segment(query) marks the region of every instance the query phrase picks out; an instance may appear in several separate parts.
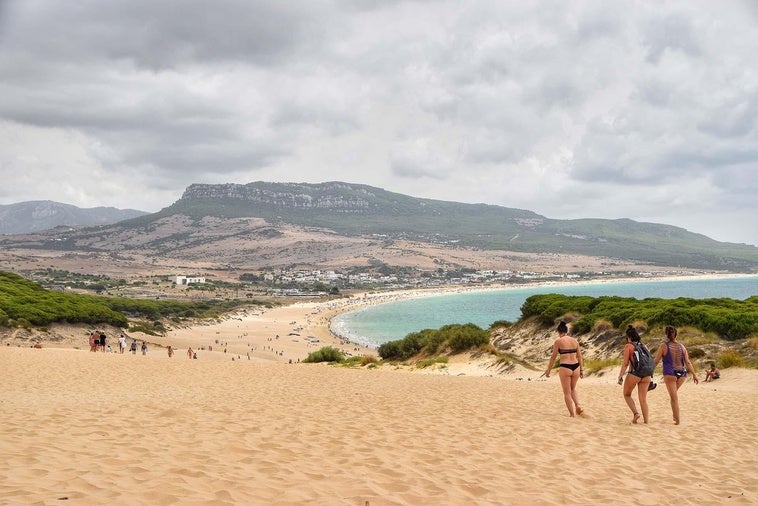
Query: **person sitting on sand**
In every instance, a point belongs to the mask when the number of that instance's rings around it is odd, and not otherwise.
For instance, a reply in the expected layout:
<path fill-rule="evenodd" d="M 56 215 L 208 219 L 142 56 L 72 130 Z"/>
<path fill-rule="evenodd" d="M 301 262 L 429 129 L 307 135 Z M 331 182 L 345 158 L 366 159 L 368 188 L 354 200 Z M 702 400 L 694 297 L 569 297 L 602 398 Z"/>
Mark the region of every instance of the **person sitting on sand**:
<path fill-rule="evenodd" d="M 633 326 L 629 325 L 625 331 L 627 342 L 624 348 L 622 364 L 618 380 L 619 385 L 623 384 L 623 393 L 624 399 L 633 414 L 632 424 L 637 424 L 641 414 L 637 410 L 632 394 L 636 386 L 644 424 L 648 424 L 649 409 L 647 401 L 647 394 L 652 377 L 648 375 L 642 376 L 637 374 L 633 369 L 632 364 L 632 360 L 635 350 L 635 343 L 640 343 L 641 341 L 639 334 Z M 623 375 L 628 371 L 625 380 Z"/>
<path fill-rule="evenodd" d="M 576 386 L 580 378 L 583 378 L 583 370 L 581 350 L 578 342 L 575 338 L 568 336 L 568 326 L 563 320 L 558 324 L 557 329 L 559 336 L 554 343 L 551 357 L 546 371 L 544 376 L 549 377 L 557 356 L 560 355 L 559 364 L 559 376 L 564 396 L 564 400 L 571 417 L 582 414 L 583 410 L 580 406 Z"/>
<path fill-rule="evenodd" d="M 654 360 L 656 366 L 662 359 L 664 380 L 670 399 L 674 423 L 677 425 L 680 423 L 680 415 L 678 397 L 678 390 L 686 380 L 687 372 L 691 373 L 695 384 L 699 383 L 694 367 L 691 362 L 687 351 L 683 344 L 677 342 L 677 331 L 675 327 L 666 325 L 665 330 L 667 341 L 661 344 Z"/>
<path fill-rule="evenodd" d="M 720 372 L 718 368 L 716 366 L 715 362 L 710 362 L 710 367 L 706 371 L 706 375 L 705 382 L 709 382 L 720 378 Z"/>

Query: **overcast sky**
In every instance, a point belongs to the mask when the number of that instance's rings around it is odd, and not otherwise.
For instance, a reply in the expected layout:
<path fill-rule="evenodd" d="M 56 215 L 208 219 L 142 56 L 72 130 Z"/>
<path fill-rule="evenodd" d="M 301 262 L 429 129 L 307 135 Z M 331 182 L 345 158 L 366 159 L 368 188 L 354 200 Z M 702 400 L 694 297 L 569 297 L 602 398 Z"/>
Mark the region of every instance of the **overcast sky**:
<path fill-rule="evenodd" d="M 372 185 L 410 196 L 529 209 L 551 218 L 624 218 L 675 225 L 725 241 L 758 244 L 758 1 L 668 1 L 340 0 L 173 0 L 0 0 L 0 205 L 30 200 L 53 200 L 83 207 L 110 206 L 154 212 L 173 203 L 191 183 L 307 182 L 342 181 Z"/>

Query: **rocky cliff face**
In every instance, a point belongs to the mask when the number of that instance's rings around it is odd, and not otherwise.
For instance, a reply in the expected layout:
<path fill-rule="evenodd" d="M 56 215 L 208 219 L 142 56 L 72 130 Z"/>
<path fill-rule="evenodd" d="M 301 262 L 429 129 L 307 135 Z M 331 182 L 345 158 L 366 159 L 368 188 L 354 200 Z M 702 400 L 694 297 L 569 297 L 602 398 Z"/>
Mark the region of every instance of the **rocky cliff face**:
<path fill-rule="evenodd" d="M 234 184 L 218 184 L 214 185 L 200 184 L 195 184 L 188 186 L 181 199 L 198 200 L 232 199 L 271 207 L 287 209 L 324 209 L 339 210 L 351 212 L 368 210 L 372 205 L 367 198 L 375 196 L 372 192 L 367 189 L 340 183 L 327 183 L 315 185 L 288 183 L 276 184 L 276 189 L 259 186 Z"/>

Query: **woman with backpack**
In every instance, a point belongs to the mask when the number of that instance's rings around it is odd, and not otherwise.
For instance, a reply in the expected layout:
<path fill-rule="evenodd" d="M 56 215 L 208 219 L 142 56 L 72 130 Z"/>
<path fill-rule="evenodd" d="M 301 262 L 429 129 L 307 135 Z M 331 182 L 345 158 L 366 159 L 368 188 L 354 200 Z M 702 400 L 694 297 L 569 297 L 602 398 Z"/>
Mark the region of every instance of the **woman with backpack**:
<path fill-rule="evenodd" d="M 699 381 L 694 368 L 691 362 L 687 351 L 683 344 L 677 342 L 677 329 L 672 326 L 666 326 L 665 330 L 667 341 L 661 344 L 656 355 L 654 362 L 655 366 L 662 360 L 664 380 L 670 399 L 674 423 L 677 425 L 680 423 L 680 417 L 678 397 L 678 390 L 685 381 L 688 371 L 692 374 L 694 383 L 698 385 Z"/>
<path fill-rule="evenodd" d="M 578 342 L 575 338 L 568 336 L 568 328 L 565 322 L 561 321 L 557 327 L 557 331 L 559 336 L 554 343 L 552 353 L 545 375 L 549 379 L 556 357 L 560 356 L 559 363 L 559 375 L 566 405 L 571 417 L 582 414 L 583 410 L 580 406 L 576 386 L 580 378 L 583 378 L 583 368 L 582 357 L 580 347 Z"/>
<path fill-rule="evenodd" d="M 627 343 L 624 348 L 621 370 L 618 379 L 618 385 L 623 384 L 623 393 L 624 399 L 633 414 L 632 423 L 637 425 L 640 415 L 631 394 L 636 386 L 644 424 L 648 423 L 649 410 L 647 400 L 647 395 L 652 373 L 654 369 L 650 355 L 646 347 L 642 344 L 639 334 L 633 326 L 629 325 L 626 330 Z"/>

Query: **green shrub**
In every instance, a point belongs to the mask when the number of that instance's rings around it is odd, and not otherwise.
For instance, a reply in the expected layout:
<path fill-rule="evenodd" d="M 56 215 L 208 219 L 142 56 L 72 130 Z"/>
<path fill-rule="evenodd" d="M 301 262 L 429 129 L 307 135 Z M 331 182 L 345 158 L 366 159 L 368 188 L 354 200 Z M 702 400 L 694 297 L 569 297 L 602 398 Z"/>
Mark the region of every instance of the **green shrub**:
<path fill-rule="evenodd" d="M 447 364 L 449 360 L 448 357 L 438 357 L 434 358 L 425 360 L 418 364 L 418 368 L 424 369 L 437 364 Z"/>
<path fill-rule="evenodd" d="M 491 331 L 501 328 L 507 328 L 513 325 L 513 323 L 506 320 L 500 320 L 493 322 L 490 326 L 488 330 Z"/>
<path fill-rule="evenodd" d="M 387 342 L 379 346 L 378 352 L 381 358 L 385 360 L 401 361 L 406 360 L 421 353 L 434 354 L 449 347 L 454 354 L 473 348 L 489 344 L 490 336 L 488 332 L 473 324 L 467 324 L 458 324 L 446 325 L 437 330 L 425 329 L 419 332 L 408 334 L 404 339 Z"/>
<path fill-rule="evenodd" d="M 327 346 L 309 354 L 302 362 L 309 363 L 327 362 L 331 363 L 335 362 L 338 363 L 343 362 L 345 357 L 340 351 L 333 347 Z"/>
<path fill-rule="evenodd" d="M 594 322 L 592 328 L 592 332 L 595 333 L 605 332 L 614 328 L 612 323 L 610 321 L 603 319 L 599 319 Z"/>
<path fill-rule="evenodd" d="M 583 358 L 582 365 L 586 376 L 596 373 L 606 368 L 619 367 L 621 363 L 621 358 L 593 359 Z"/>
<path fill-rule="evenodd" d="M 732 350 L 726 350 L 719 354 L 717 361 L 719 368 L 725 369 L 731 367 L 743 367 L 745 363 L 744 357 L 736 351 Z"/>
<path fill-rule="evenodd" d="M 631 298 L 603 296 L 595 298 L 584 296 L 572 296 L 556 294 L 530 296 L 521 307 L 522 320 L 532 317 L 547 325 L 552 325 L 556 317 L 568 313 L 575 312 L 583 315 L 572 324 L 576 333 L 588 333 L 598 321 L 605 320 L 611 323 L 614 328 L 622 329 L 631 324 L 641 325 L 644 321 L 648 327 L 662 327 L 666 325 L 681 327 L 691 326 L 707 333 L 711 332 L 728 340 L 742 339 L 758 332 L 758 296 L 751 297 L 743 301 L 725 298 L 694 299 L 690 298 L 665 299 L 655 298 L 637 299 Z"/>
<path fill-rule="evenodd" d="M 692 349 L 688 349 L 688 353 L 691 359 L 697 359 L 702 358 L 706 356 L 706 352 L 703 349 L 699 348 L 690 348 Z"/>

